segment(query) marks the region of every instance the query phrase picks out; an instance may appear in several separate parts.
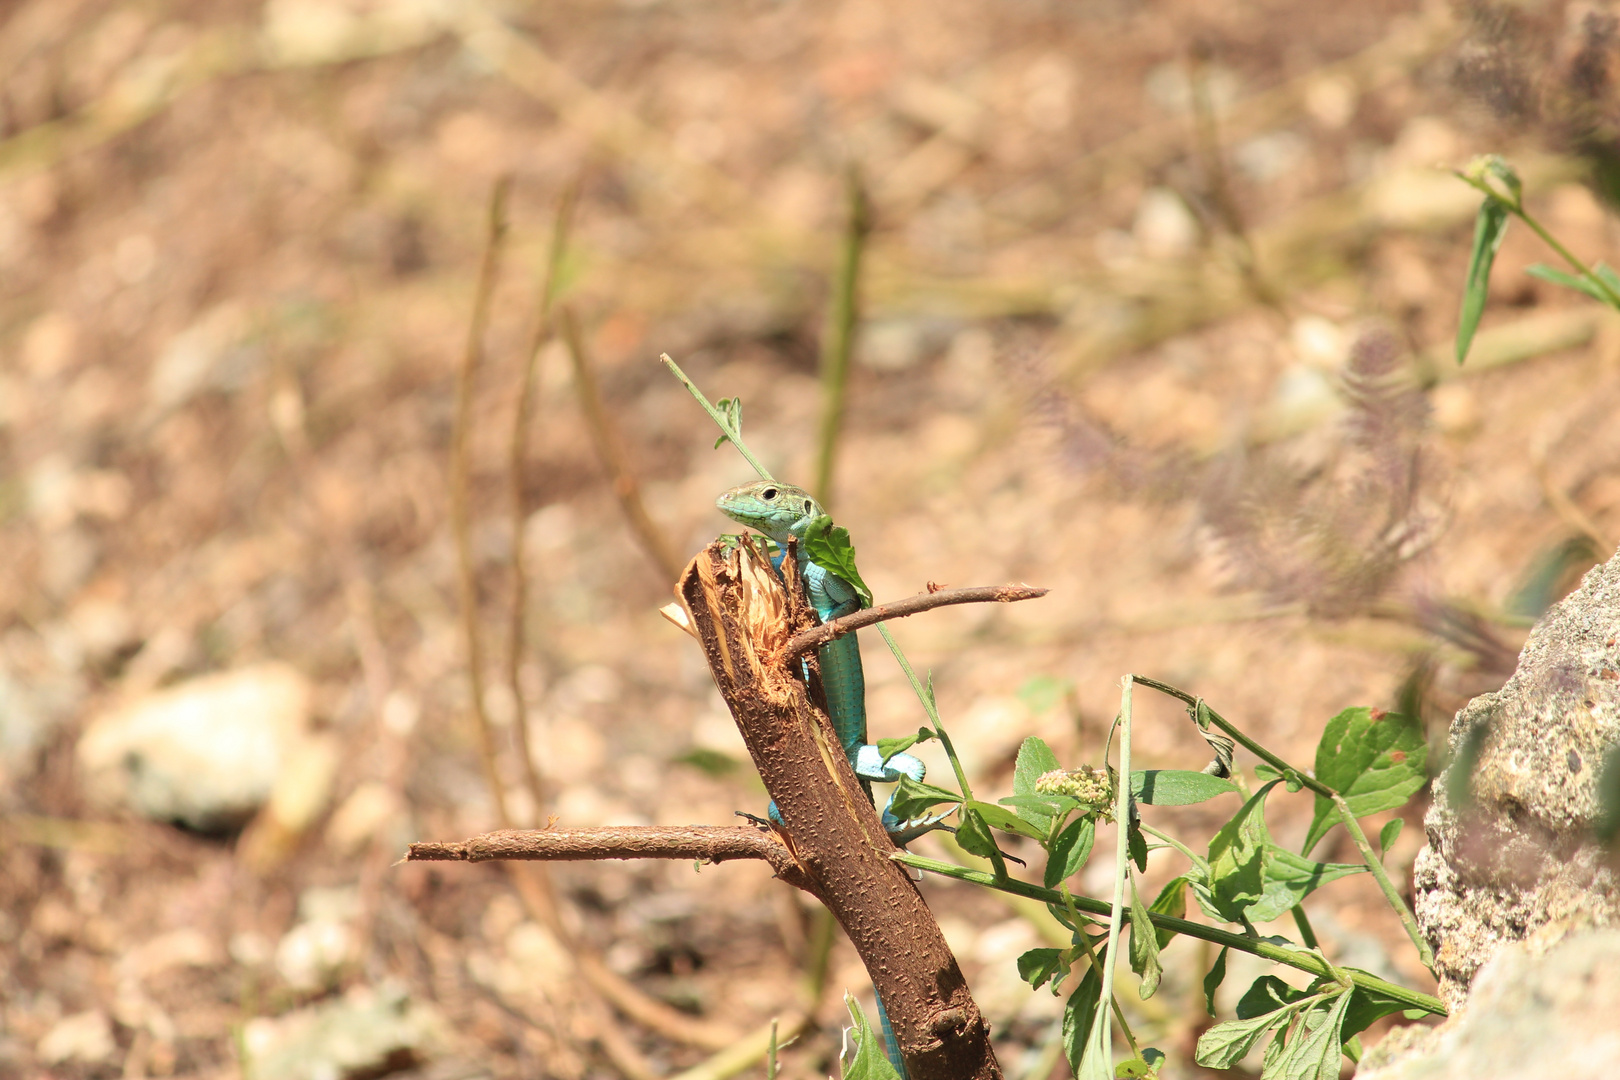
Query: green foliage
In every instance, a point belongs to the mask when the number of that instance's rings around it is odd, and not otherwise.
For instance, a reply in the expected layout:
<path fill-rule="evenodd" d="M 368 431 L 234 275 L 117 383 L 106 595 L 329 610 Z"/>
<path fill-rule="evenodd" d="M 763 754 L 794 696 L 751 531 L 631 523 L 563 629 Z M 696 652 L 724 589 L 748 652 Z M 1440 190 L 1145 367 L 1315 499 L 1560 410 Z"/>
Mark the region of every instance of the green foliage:
<path fill-rule="evenodd" d="M 885 763 L 895 755 L 902 752 L 919 743 L 937 738 L 931 730 L 921 727 L 915 735 L 890 739 L 878 739 L 875 743 L 882 758 Z"/>
<path fill-rule="evenodd" d="M 1071 963 L 1066 951 L 1054 948 L 1037 948 L 1024 953 L 1018 958 L 1017 965 L 1020 979 L 1030 984 L 1031 989 L 1038 989 L 1050 980 L 1054 997 L 1067 975 Z"/>
<path fill-rule="evenodd" d="M 1426 783 L 1427 742 L 1415 717 L 1361 707 L 1343 710 L 1328 722 L 1318 746 L 1315 763 L 1316 779 L 1339 792 L 1356 818 L 1401 806 Z M 1313 819 L 1301 851 L 1307 856 L 1336 821 L 1337 810 L 1332 801 L 1318 793 Z"/>
<path fill-rule="evenodd" d="M 842 1080 L 900 1080 L 900 1076 L 883 1052 L 880 1039 L 876 1036 L 859 1004 L 852 995 L 846 993 L 844 1003 L 850 1015 L 854 1036 L 852 1053 L 842 1063 Z"/>
<path fill-rule="evenodd" d="M 963 795 L 922 781 L 917 781 L 904 775 L 900 780 L 890 806 L 892 813 L 902 820 L 910 820 L 926 816 L 934 805 L 948 802 L 962 803 Z"/>
<path fill-rule="evenodd" d="M 1379 851 L 1385 858 L 1404 827 L 1404 820 L 1395 817 L 1384 825 L 1380 832 L 1379 843 Z"/>
<path fill-rule="evenodd" d="M 1062 1019 L 1061 1034 L 1065 1055 L 1075 1076 L 1079 1077 L 1082 1059 L 1093 1042 L 1093 1026 L 1101 1027 L 1106 1038 L 1107 1024 L 1095 1025 L 1102 991 L 1100 966 L 1093 962 L 1066 1003 Z"/>
<path fill-rule="evenodd" d="M 1485 307 L 1490 271 L 1505 234 L 1509 220 L 1510 209 L 1495 197 L 1487 197 L 1478 211 L 1472 249 L 1465 282 L 1465 288 L 1455 347 L 1456 358 L 1459 365 L 1465 360 Z"/>
<path fill-rule="evenodd" d="M 742 404 L 740 398 L 721 398 L 715 407 L 727 422 L 722 427 L 722 433 L 715 441 L 713 448 L 717 449 L 725 443 L 733 441 L 733 433 L 740 438 L 741 430 Z"/>
<path fill-rule="evenodd" d="M 1177 770 L 1133 771 L 1131 779 L 1133 797 L 1142 804 L 1158 806 L 1176 806 L 1200 803 L 1224 794 L 1238 792 L 1237 787 L 1230 781 L 1200 772 Z"/>
<path fill-rule="evenodd" d="M 1211 1017 L 1216 1016 L 1215 995 L 1225 978 L 1227 970 L 1227 960 L 1229 947 L 1223 947 L 1202 982 L 1202 987 L 1204 994 L 1207 1011 Z"/>
<path fill-rule="evenodd" d="M 824 515 L 807 526 L 803 540 L 804 551 L 811 561 L 847 582 L 857 591 L 863 608 L 872 606 L 873 595 L 856 570 L 855 552 L 847 529 L 833 524 L 831 517 Z"/>
<path fill-rule="evenodd" d="M 1145 1000 L 1153 996 L 1157 989 L 1162 975 L 1162 965 L 1159 958 L 1160 945 L 1146 906 L 1142 903 L 1133 874 L 1130 883 L 1130 919 L 1131 937 L 1129 957 L 1132 969 L 1141 979 L 1139 990 L 1140 997 Z"/>

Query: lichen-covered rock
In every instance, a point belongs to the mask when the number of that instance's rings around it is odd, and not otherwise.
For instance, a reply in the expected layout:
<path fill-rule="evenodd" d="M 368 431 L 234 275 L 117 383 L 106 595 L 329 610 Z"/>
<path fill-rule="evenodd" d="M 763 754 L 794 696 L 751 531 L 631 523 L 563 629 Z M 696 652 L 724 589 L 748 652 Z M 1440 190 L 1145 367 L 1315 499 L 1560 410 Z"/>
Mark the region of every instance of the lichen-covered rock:
<path fill-rule="evenodd" d="M 1425 822 L 1429 844 L 1418 857 L 1414 875 L 1416 915 L 1436 954 L 1441 996 L 1453 1010 L 1463 1004 L 1476 972 L 1506 944 L 1531 939 L 1531 951 L 1545 951 L 1571 931 L 1620 924 L 1620 881 L 1591 832 L 1598 810 L 1596 780 L 1609 748 L 1620 742 L 1620 564 L 1619 556 L 1587 573 L 1580 588 L 1554 607 L 1532 631 L 1513 677 L 1498 691 L 1473 699 L 1456 717 L 1450 730 L 1451 764 L 1435 785 L 1435 800 Z M 1471 763 L 1472 798 L 1456 798 L 1468 785 L 1457 784 Z"/>

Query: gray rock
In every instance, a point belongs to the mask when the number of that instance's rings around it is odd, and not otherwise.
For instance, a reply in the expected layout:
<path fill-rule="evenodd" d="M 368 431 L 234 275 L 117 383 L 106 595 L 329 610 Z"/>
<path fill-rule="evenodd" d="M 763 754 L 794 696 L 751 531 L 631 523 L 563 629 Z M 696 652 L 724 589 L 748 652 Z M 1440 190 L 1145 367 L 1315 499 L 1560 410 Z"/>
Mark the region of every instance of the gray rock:
<path fill-rule="evenodd" d="M 1530 1076 L 1565 1080 L 1604 1080 L 1620 1075 L 1620 945 L 1620 929 L 1604 929 L 1570 937 L 1542 955 L 1530 942 L 1507 945 L 1477 973 L 1465 1012 L 1441 1028 L 1402 1027 L 1371 1052 L 1356 1074 L 1359 1080 L 1521 1080 Z"/>
<path fill-rule="evenodd" d="M 305 736 L 309 715 L 310 688 L 303 676 L 287 665 L 271 663 L 198 678 L 145 696 L 101 714 L 90 723 L 76 747 L 81 780 L 91 798 L 105 805 L 121 805 L 153 820 L 176 821 L 204 831 L 241 825 L 268 799 L 283 768 Z"/>
<path fill-rule="evenodd" d="M 1415 912 L 1421 928 L 1435 950 L 1439 989 L 1453 1015 L 1444 1026 L 1400 1028 L 1369 1054 L 1356 1075 L 1379 1080 L 1486 1080 L 1535 1076 L 1573 1080 L 1620 1075 L 1620 881 L 1592 830 L 1599 811 L 1597 779 L 1606 757 L 1620 739 L 1620 566 L 1620 555 L 1588 573 L 1578 590 L 1554 607 L 1532 632 L 1512 678 L 1498 691 L 1476 698 L 1457 714 L 1450 731 L 1451 763 L 1436 783 L 1434 803 L 1425 821 L 1428 842 L 1414 869 Z"/>
<path fill-rule="evenodd" d="M 1599 808 L 1596 781 L 1607 750 L 1620 741 L 1620 559 L 1590 570 L 1580 588 L 1554 607 L 1532 631 L 1513 676 L 1499 691 L 1473 699 L 1455 718 L 1449 735 L 1453 762 L 1435 784 L 1435 800 L 1425 822 L 1429 844 L 1417 859 L 1414 874 L 1416 916 L 1436 953 L 1441 995 L 1452 1009 L 1462 1004 L 1474 974 L 1502 945 L 1542 932 L 1549 940 L 1567 930 L 1620 924 L 1620 883 L 1591 832 Z M 1472 799 L 1458 804 L 1452 798 L 1472 758 Z"/>

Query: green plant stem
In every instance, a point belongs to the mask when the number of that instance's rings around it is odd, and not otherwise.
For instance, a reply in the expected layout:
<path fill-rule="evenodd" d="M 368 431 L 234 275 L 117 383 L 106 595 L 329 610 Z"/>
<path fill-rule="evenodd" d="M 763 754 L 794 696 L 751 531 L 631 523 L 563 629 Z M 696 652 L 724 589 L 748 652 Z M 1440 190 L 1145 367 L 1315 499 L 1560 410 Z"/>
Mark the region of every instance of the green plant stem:
<path fill-rule="evenodd" d="M 845 409 L 847 380 L 858 317 L 858 291 L 861 260 L 870 226 L 869 206 L 858 171 L 852 165 L 846 174 L 846 193 L 848 217 L 821 356 L 822 408 L 818 458 L 814 491 L 822 506 L 830 508 L 838 440 Z"/>
<path fill-rule="evenodd" d="M 1100 981 L 1103 977 L 1104 965 L 1097 957 L 1093 943 L 1081 924 L 1082 920 L 1072 900 L 1072 893 L 1064 886 L 1062 892 L 1070 915 L 1076 924 L 1074 938 L 1082 947 L 1092 967 L 1098 969 Z M 1139 1045 L 1119 1004 L 1112 985 L 1108 985 L 1108 990 L 1113 1012 L 1135 1056 L 1140 1056 Z"/>
<path fill-rule="evenodd" d="M 1115 815 L 1117 831 L 1113 898 L 1110 911 L 1107 950 L 1101 982 L 1111 1004 L 1113 998 L 1114 977 L 1119 948 L 1123 913 L 1125 909 L 1124 894 L 1129 874 L 1130 767 L 1132 695 L 1133 679 L 1128 674 L 1123 681 L 1120 714 L 1121 735 L 1120 744 L 1120 771 L 1125 780 L 1117 785 Z M 1105 1055 L 1106 1074 L 1111 1075 L 1113 1071 L 1111 1040 L 1105 1034 L 1101 1040 Z M 1094 1024 L 1107 1024 L 1107 1007 L 1100 1006 Z"/>
<path fill-rule="evenodd" d="M 1302 905 L 1297 905 L 1291 910 L 1296 926 L 1300 933 L 1302 942 L 1307 948 L 1314 949 L 1319 948 L 1319 942 L 1316 936 Z"/>
<path fill-rule="evenodd" d="M 1436 974 L 1434 953 L 1416 923 L 1415 917 L 1397 890 L 1344 798 L 1336 792 L 1330 796 L 1340 819 L 1389 904 L 1397 913 L 1409 937 L 1418 951 L 1420 959 L 1431 974 Z"/>
<path fill-rule="evenodd" d="M 1208 718 L 1224 732 L 1286 777 L 1296 778 L 1302 786 L 1334 803 L 1340 821 L 1349 833 L 1385 898 L 1397 915 L 1425 966 L 1434 974 L 1434 958 L 1432 950 L 1424 938 L 1411 910 L 1400 895 L 1361 829 L 1348 805 L 1338 792 L 1294 767 L 1247 736 L 1234 725 L 1208 706 L 1206 701 L 1205 707 Z M 1131 676 L 1134 680 L 1178 699 L 1195 708 L 1199 699 L 1175 687 L 1141 676 Z"/>
<path fill-rule="evenodd" d="M 1459 177 L 1490 199 L 1494 200 L 1529 227 L 1580 276 L 1594 284 L 1604 295 L 1609 306 L 1620 311 L 1620 296 L 1612 287 L 1571 252 L 1522 207 L 1522 196 L 1510 198 L 1497 191 L 1485 180 L 1458 173 Z"/>
<path fill-rule="evenodd" d="M 1156 928 L 1238 950 L 1315 975 L 1335 978 L 1334 967 L 1314 953 L 1279 946 L 1260 939 L 1181 918 L 1149 911 L 1147 915 Z M 1012 878 L 998 879 L 990 874 L 907 852 L 898 852 L 890 857 L 904 865 L 1050 904 L 1064 905 L 1063 896 L 1056 891 Z M 1445 1006 L 1439 999 L 1363 972 L 1349 971 L 1353 984 L 1438 1016 L 1446 1015 Z M 1073 896 L 1072 901 L 1077 908 L 1093 915 L 1110 915 L 1112 910 L 1110 903 L 1085 896 Z"/>
<path fill-rule="evenodd" d="M 927 686 L 918 678 L 908 660 L 885 624 L 881 623 L 877 627 L 924 708 L 934 732 L 945 751 L 959 785 L 965 802 L 973 800 L 972 790 L 954 747 L 940 720 L 931 686 Z M 1001 878 L 1008 877 L 1005 859 L 992 841 L 989 858 L 996 873 Z"/>
<path fill-rule="evenodd" d="M 1579 259 L 1570 252 L 1534 218 L 1520 207 L 1508 203 L 1509 209 L 1584 278 L 1594 284 L 1605 296 L 1610 307 L 1620 311 L 1620 295 L 1615 292 L 1604 279 L 1592 271 Z"/>
<path fill-rule="evenodd" d="M 702 393 L 667 353 L 661 355 L 660 359 L 676 376 L 707 413 L 755 471 L 764 480 L 774 480 L 773 476 L 751 452 L 743 441 L 739 432 L 733 428 L 723 413 L 710 403 Z"/>

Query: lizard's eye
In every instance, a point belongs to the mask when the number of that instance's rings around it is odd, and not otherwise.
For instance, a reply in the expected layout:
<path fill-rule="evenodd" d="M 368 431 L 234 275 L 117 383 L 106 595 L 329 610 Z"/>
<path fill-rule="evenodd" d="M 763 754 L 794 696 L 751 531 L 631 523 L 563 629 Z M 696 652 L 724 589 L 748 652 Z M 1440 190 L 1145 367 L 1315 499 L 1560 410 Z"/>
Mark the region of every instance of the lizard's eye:
<path fill-rule="evenodd" d="M 761 498 L 766 501 L 772 501 L 778 496 L 778 490 L 773 487 L 768 487 L 761 492 Z"/>

